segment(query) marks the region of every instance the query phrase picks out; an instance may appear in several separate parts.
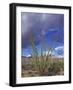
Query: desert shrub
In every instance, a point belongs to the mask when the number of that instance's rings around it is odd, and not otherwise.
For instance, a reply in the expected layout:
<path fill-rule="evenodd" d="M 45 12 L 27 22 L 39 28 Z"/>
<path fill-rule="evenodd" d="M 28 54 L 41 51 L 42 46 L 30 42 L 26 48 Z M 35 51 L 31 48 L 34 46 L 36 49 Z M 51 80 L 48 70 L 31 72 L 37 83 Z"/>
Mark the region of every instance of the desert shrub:
<path fill-rule="evenodd" d="M 44 56 L 41 56 L 43 57 L 39 57 L 36 61 L 35 59 L 33 60 L 32 61 L 33 66 L 36 71 L 38 71 L 38 74 L 42 76 L 44 75 L 48 75 L 48 71 L 49 65 L 50 64 L 48 60 L 45 60 Z"/>
<path fill-rule="evenodd" d="M 55 62 L 55 60 L 50 66 L 48 70 L 48 74 L 50 75 L 50 71 L 52 75 L 55 74 L 56 75 L 57 74 L 62 70 L 64 70 L 64 62 L 59 61 Z"/>

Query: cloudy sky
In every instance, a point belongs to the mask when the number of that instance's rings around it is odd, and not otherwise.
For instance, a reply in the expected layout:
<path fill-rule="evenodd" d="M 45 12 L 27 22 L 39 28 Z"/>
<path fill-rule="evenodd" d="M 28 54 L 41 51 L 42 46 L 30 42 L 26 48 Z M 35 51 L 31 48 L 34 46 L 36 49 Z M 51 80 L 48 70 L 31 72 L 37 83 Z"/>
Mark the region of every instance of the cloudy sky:
<path fill-rule="evenodd" d="M 34 42 L 37 49 L 40 54 L 40 52 L 42 43 L 43 44 L 44 44 L 43 46 L 47 47 L 46 48 L 46 52 L 49 47 L 54 49 L 52 53 L 54 54 L 52 55 L 60 56 L 64 56 L 64 15 L 62 14 L 57 14 L 47 13 L 49 14 L 45 13 L 34 13 L 22 12 L 21 15 L 21 32 L 22 36 L 21 34 L 22 41 L 21 39 L 22 43 L 22 49 L 21 53 L 22 51 L 22 56 L 30 56 L 31 54 L 31 49 L 30 40 L 30 36 L 31 32 L 34 38 Z M 43 51 L 44 53 L 44 49 L 43 47 Z M 43 40 L 43 43 L 42 42 Z"/>

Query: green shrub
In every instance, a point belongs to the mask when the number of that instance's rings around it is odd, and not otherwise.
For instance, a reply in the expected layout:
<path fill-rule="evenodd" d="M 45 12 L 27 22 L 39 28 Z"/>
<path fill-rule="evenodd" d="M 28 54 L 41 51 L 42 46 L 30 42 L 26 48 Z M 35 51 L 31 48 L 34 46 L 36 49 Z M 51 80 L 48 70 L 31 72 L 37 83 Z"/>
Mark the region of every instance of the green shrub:
<path fill-rule="evenodd" d="M 64 62 L 58 61 L 57 62 L 53 62 L 50 66 L 48 70 L 50 75 L 50 71 L 52 75 L 53 72 L 55 75 L 57 74 L 62 70 L 64 70 Z"/>

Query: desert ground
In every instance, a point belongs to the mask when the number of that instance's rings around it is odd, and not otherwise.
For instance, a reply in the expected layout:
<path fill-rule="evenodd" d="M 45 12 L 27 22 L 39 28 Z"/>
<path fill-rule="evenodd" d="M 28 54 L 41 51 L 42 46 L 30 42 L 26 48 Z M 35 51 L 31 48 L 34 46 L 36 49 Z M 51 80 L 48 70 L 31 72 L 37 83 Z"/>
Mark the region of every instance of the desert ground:
<path fill-rule="evenodd" d="M 64 75 L 64 58 L 60 58 L 48 57 L 48 59 L 47 60 L 43 59 L 41 59 L 40 60 L 41 56 L 38 61 L 37 59 L 37 61 L 32 59 L 32 57 L 26 57 L 22 56 L 21 65 L 22 63 L 21 68 L 22 74 L 21 72 L 21 77 L 30 77 L 43 76 L 51 76 L 60 75 Z"/>

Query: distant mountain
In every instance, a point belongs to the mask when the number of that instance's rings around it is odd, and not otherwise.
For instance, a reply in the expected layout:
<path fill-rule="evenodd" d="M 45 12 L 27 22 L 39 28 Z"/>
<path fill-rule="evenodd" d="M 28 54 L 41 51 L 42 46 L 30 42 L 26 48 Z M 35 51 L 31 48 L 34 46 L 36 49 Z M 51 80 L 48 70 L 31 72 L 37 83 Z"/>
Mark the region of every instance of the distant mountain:
<path fill-rule="evenodd" d="M 33 56 L 30 55 L 26 55 L 28 56 L 21 56 L 24 58 L 31 58 Z"/>

